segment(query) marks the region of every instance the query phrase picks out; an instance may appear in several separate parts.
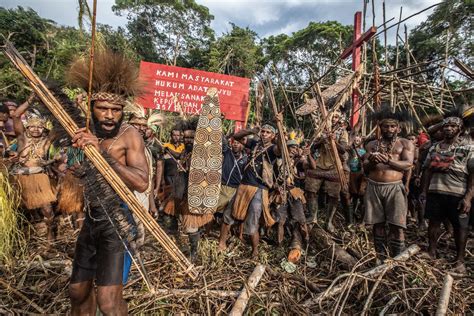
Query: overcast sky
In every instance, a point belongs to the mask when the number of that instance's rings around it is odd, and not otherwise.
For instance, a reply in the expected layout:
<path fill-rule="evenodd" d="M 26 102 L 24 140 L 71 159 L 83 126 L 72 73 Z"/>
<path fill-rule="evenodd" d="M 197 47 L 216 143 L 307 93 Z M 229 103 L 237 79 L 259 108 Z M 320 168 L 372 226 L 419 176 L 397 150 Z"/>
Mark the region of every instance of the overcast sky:
<path fill-rule="evenodd" d="M 352 24 L 354 13 L 358 10 L 362 11 L 364 0 L 261 0 L 257 1 L 243 0 L 196 0 L 197 3 L 207 6 L 215 18 L 211 24 L 218 36 L 230 29 L 229 21 L 243 27 L 247 26 L 258 33 L 261 38 L 282 33 L 290 34 L 307 26 L 310 21 L 321 21 L 335 20 L 345 24 Z M 0 6 L 11 8 L 18 6 L 30 7 L 37 11 L 40 16 L 53 20 L 62 25 L 77 26 L 77 0 L 0 0 Z M 402 19 L 429 6 L 438 2 L 437 0 L 386 0 L 386 19 L 395 18 L 388 25 L 398 21 L 401 7 L 403 7 Z M 97 22 L 114 26 L 125 26 L 127 21 L 126 16 L 117 16 L 110 10 L 115 0 L 98 0 Z M 405 22 L 410 29 L 426 19 L 433 9 L 431 9 L 410 19 Z M 376 5 L 376 26 L 382 24 L 382 0 L 374 0 Z M 371 3 L 368 3 L 367 26 L 372 25 Z M 388 42 L 392 44 L 395 40 L 395 27 L 388 35 Z M 87 1 L 92 5 L 92 0 Z"/>

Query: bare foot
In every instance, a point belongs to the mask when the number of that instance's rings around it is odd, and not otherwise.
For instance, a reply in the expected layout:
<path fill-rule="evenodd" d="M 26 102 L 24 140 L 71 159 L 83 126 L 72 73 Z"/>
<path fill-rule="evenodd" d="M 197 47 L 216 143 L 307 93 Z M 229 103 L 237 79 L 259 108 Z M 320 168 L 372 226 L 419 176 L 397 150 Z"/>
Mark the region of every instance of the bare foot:
<path fill-rule="evenodd" d="M 450 270 L 450 272 L 461 275 L 465 275 L 466 273 L 466 268 L 464 262 L 458 262 L 460 261 L 456 262 L 453 268 L 453 269 Z"/>
<path fill-rule="evenodd" d="M 425 251 L 423 252 L 418 256 L 421 258 L 427 260 L 434 260 L 436 259 L 436 255 L 431 254 L 428 252 Z"/>
<path fill-rule="evenodd" d="M 334 224 L 333 226 L 332 222 L 328 222 L 327 225 L 327 231 L 331 233 L 333 233 L 335 231 Z"/>
<path fill-rule="evenodd" d="M 253 250 L 251 255 L 252 257 L 252 259 L 257 259 L 259 258 L 259 254 L 257 249 L 256 249 L 254 250 Z"/>
<path fill-rule="evenodd" d="M 226 250 L 227 248 L 226 242 L 224 241 L 220 241 L 218 246 L 218 250 L 222 252 Z"/>

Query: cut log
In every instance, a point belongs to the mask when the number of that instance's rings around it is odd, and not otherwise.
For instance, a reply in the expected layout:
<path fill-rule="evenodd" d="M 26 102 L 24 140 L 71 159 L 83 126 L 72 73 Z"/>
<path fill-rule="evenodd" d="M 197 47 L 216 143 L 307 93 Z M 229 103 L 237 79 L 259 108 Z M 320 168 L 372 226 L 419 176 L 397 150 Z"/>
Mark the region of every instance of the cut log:
<path fill-rule="evenodd" d="M 444 279 L 443 286 L 438 303 L 436 314 L 436 316 L 443 316 L 447 314 L 448 307 L 450 298 L 450 295 L 453 283 L 453 277 L 448 273 L 446 275 Z"/>
<path fill-rule="evenodd" d="M 345 250 L 333 241 L 332 237 L 324 230 L 320 228 L 315 226 L 311 231 L 311 235 L 325 247 L 330 248 L 334 250 L 335 259 L 345 265 L 350 269 L 357 263 L 357 260 Z"/>
<path fill-rule="evenodd" d="M 260 264 L 256 267 L 252 273 L 244 286 L 229 315 L 234 316 L 238 316 L 243 315 L 249 300 L 251 296 L 252 292 L 258 284 L 262 277 L 265 271 L 265 266 Z"/>
<path fill-rule="evenodd" d="M 405 261 L 420 251 L 419 245 L 414 244 L 416 245 L 412 245 L 393 259 L 386 262 L 362 274 L 362 278 L 358 278 L 353 281 L 353 287 L 359 283 L 364 279 L 369 278 L 373 278 L 377 277 L 381 274 L 386 272 L 394 266 L 393 262 L 400 261 Z M 323 292 L 318 295 L 314 298 L 305 301 L 303 305 L 306 307 L 310 307 L 317 304 L 321 303 L 324 299 L 329 298 L 341 293 L 345 289 L 345 285 L 346 284 L 342 283 L 336 286 L 335 286 L 328 291 Z"/>

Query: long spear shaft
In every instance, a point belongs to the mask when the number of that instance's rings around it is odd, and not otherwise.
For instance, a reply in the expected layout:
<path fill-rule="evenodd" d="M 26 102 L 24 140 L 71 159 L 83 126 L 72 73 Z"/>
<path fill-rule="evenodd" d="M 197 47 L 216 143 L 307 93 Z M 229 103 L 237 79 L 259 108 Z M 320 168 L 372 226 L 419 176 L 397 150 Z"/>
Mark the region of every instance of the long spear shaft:
<path fill-rule="evenodd" d="M 134 195 L 95 147 L 88 145 L 84 149 L 84 153 L 124 202 L 143 224 L 153 237 L 155 237 L 172 259 L 194 280 L 198 278 L 198 273 L 194 267 L 170 238 L 161 228 L 154 219 L 142 205 Z M 38 96 L 59 122 L 71 137 L 78 129 L 77 125 L 67 113 L 55 97 L 33 71 L 11 43 L 7 42 L 4 48 L 5 54 L 25 78 Z"/>
<path fill-rule="evenodd" d="M 86 114 L 86 130 L 89 131 L 90 122 L 91 114 L 91 108 L 92 86 L 93 78 L 94 58 L 95 44 L 96 30 L 96 26 L 97 4 L 97 0 L 93 0 L 93 10 L 91 30 L 91 44 L 90 51 L 89 74 L 88 97 L 88 104 Z"/>
<path fill-rule="evenodd" d="M 284 132 L 284 128 L 283 123 L 278 119 L 276 123 L 278 131 L 279 142 L 281 146 L 280 150 L 282 154 L 283 162 L 283 166 L 286 174 L 284 178 L 285 180 L 284 185 L 285 189 L 287 184 L 292 185 L 294 182 L 294 175 L 290 167 L 290 158 Z M 276 116 L 279 113 L 273 91 L 271 80 L 268 77 L 268 82 L 269 96 L 272 106 L 272 108 Z M 283 197 L 286 203 L 286 191 Z"/>

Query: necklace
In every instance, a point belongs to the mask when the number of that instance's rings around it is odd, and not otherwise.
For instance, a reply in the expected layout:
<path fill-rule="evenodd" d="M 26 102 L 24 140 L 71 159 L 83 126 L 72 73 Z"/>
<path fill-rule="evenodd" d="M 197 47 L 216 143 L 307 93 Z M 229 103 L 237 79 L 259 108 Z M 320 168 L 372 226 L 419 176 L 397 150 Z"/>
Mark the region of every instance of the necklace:
<path fill-rule="evenodd" d="M 384 154 L 392 154 L 393 148 L 395 144 L 398 140 L 398 137 L 396 137 L 388 143 L 384 142 L 383 143 L 383 139 L 378 139 L 376 147 L 376 152 L 378 152 Z"/>

